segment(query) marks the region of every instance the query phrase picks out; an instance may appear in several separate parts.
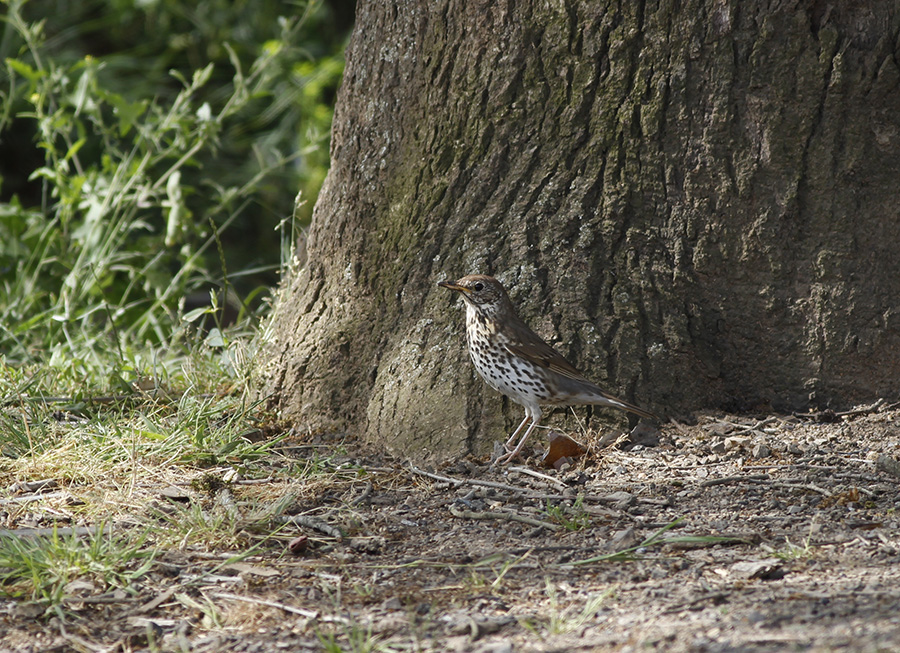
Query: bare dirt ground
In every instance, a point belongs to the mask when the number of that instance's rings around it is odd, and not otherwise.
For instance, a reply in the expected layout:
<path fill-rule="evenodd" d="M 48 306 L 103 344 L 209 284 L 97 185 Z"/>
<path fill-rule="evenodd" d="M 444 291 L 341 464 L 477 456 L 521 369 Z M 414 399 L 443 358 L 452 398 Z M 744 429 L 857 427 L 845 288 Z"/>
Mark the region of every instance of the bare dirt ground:
<path fill-rule="evenodd" d="M 208 510 L 239 511 L 246 522 L 244 551 L 185 545 L 162 552 L 132 593 L 95 594 L 75 587 L 65 605 L 65 619 L 44 616 L 23 601 L 0 600 L 0 651 L 377 651 L 900 651 L 900 482 L 896 462 L 900 437 L 900 411 L 878 406 L 855 414 L 809 418 L 703 415 L 691 426 L 667 424 L 643 445 L 608 445 L 562 471 L 543 469 L 537 455 L 509 469 L 490 469 L 484 461 L 466 460 L 438 469 L 416 469 L 345 443 L 342 449 L 325 438 L 293 443 L 269 459 L 252 463 L 237 482 L 179 484 L 185 495 L 168 498 L 201 504 Z M 285 515 L 301 516 L 280 527 L 253 525 L 245 511 L 290 497 Z M 336 452 L 320 472 L 295 473 L 299 461 Z M 204 471 L 207 482 L 224 470 Z"/>

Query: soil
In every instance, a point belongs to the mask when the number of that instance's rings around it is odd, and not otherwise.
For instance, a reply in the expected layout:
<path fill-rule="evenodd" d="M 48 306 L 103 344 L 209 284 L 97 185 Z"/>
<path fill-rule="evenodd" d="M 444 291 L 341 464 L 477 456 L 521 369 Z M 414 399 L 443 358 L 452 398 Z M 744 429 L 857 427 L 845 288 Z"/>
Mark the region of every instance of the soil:
<path fill-rule="evenodd" d="M 247 525 L 238 535 L 246 545 L 219 549 L 190 544 L 162 552 L 132 593 L 73 587 L 61 618 L 20 600 L 0 600 L 0 651 L 383 651 L 900 651 L 900 480 L 896 458 L 900 436 L 900 411 L 880 405 L 843 415 L 741 417 L 705 414 L 693 425 L 669 424 L 639 440 L 593 436 L 593 452 L 561 470 L 543 468 L 538 454 L 500 470 L 472 458 L 437 469 L 420 469 L 324 436 L 291 444 L 270 458 L 245 467 L 243 479 L 207 484 L 206 493 L 183 483 L 184 498 L 163 491 L 158 500 L 196 501 L 209 510 L 243 511 L 292 496 L 285 514 L 297 517 L 278 528 L 242 513 Z M 321 470 L 299 467 L 314 454 L 331 457 Z M 206 470 L 204 478 L 213 478 L 223 470 Z"/>

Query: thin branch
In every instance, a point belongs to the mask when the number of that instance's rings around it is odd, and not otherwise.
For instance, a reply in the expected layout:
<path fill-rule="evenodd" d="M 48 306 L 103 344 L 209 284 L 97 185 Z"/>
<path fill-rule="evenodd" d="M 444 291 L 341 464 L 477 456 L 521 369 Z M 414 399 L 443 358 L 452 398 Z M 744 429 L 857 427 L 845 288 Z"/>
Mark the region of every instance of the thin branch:
<path fill-rule="evenodd" d="M 291 516 L 282 516 L 278 519 L 283 523 L 304 526 L 321 532 L 340 541 L 344 537 L 340 528 L 331 525 L 319 518 L 307 515 L 295 515 Z"/>
<path fill-rule="evenodd" d="M 309 619 L 316 619 L 320 616 L 318 612 L 301 608 L 297 608 L 283 603 L 250 597 L 221 592 L 213 592 L 208 595 L 219 598 L 256 604 L 280 609 L 287 612 L 305 617 Z"/>
<path fill-rule="evenodd" d="M 567 485 L 561 481 L 555 478 L 524 467 L 515 466 L 507 468 L 509 472 L 516 472 L 525 475 L 531 476 L 548 482 L 563 490 L 569 489 Z"/>
<path fill-rule="evenodd" d="M 459 518 L 481 520 L 496 520 L 515 521 L 538 527 L 546 528 L 549 530 L 559 530 L 559 525 L 523 516 L 516 513 L 508 512 L 492 512 L 484 511 L 478 512 L 466 510 L 462 510 L 451 505 L 449 509 L 452 515 Z"/>
<path fill-rule="evenodd" d="M 708 479 L 700 483 L 699 482 L 699 487 L 707 487 L 738 482 L 754 482 L 771 480 L 771 477 L 767 474 L 755 474 L 747 476 L 739 475 L 723 477 Z"/>
<path fill-rule="evenodd" d="M 449 483 L 456 486 L 467 485 L 474 485 L 510 491 L 518 493 L 529 493 L 531 490 L 527 488 L 523 488 L 498 482 L 486 481 L 475 479 L 459 479 L 443 476 L 422 470 L 414 466 L 410 466 L 410 469 L 416 474 L 428 477 L 443 482 Z"/>

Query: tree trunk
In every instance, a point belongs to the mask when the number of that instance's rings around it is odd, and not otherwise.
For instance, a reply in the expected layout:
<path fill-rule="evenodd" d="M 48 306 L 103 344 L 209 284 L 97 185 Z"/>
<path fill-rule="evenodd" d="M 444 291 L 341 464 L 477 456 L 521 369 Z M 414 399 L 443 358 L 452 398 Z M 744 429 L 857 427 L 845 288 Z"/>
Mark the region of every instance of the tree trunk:
<path fill-rule="evenodd" d="M 390 2 L 361 0 L 336 113 L 332 141 L 332 167 L 314 212 L 306 265 L 285 282 L 272 322 L 263 391 L 295 422 L 313 427 L 349 428 L 416 460 L 483 450 L 520 420 L 522 412 L 477 379 L 465 353 L 462 302 L 435 282 L 473 272 L 493 274 L 504 282 L 523 319 L 598 384 L 631 401 L 672 417 L 703 408 L 792 410 L 897 395 L 900 361 L 900 87 L 897 2 L 766 2 L 759 0 L 480 2 Z"/>

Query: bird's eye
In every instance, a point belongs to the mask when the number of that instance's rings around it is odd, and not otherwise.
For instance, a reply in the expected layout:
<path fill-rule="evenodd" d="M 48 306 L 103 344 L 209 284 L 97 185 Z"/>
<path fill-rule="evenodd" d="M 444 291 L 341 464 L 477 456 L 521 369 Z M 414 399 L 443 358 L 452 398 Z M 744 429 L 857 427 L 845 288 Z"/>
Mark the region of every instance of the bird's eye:
<path fill-rule="evenodd" d="M 484 286 L 481 282 L 479 282 L 474 285 L 474 290 L 477 292 L 483 290 Z"/>

